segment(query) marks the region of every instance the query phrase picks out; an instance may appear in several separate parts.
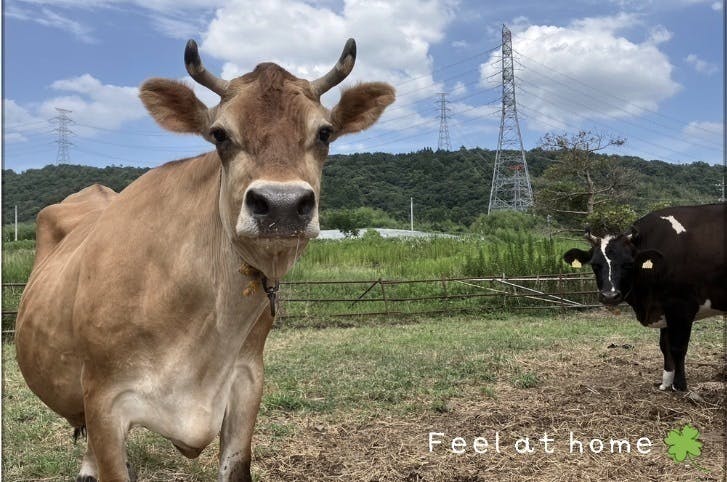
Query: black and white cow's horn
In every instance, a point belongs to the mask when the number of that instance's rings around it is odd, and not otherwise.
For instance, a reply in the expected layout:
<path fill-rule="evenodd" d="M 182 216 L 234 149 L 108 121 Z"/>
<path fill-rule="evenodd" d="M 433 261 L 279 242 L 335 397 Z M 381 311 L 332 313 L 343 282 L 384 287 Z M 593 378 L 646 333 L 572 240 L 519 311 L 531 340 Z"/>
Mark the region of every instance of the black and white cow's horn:
<path fill-rule="evenodd" d="M 586 240 L 593 244 L 598 244 L 599 240 L 599 238 L 591 234 L 590 226 L 586 226 L 584 236 Z"/>
<path fill-rule="evenodd" d="M 189 74 L 195 81 L 221 96 L 224 94 L 228 86 L 229 82 L 217 77 L 205 69 L 201 61 L 196 42 L 191 38 L 186 45 L 184 59 L 186 68 Z"/>
<path fill-rule="evenodd" d="M 315 95 L 319 97 L 330 89 L 344 80 L 349 75 L 353 68 L 356 56 L 356 44 L 354 38 L 349 38 L 344 47 L 341 55 L 335 66 L 327 73 L 323 76 L 310 82 L 311 87 Z"/>
<path fill-rule="evenodd" d="M 625 235 L 628 240 L 631 241 L 635 240 L 638 238 L 639 234 L 638 229 L 637 231 L 636 227 L 632 226 L 629 233 Z"/>

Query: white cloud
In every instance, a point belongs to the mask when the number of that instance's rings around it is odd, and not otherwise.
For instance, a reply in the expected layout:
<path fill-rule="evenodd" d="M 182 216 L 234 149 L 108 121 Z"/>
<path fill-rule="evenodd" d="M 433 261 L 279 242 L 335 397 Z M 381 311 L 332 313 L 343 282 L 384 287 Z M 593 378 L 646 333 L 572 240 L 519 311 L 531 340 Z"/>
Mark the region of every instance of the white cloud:
<path fill-rule="evenodd" d="M 722 123 L 705 121 L 692 121 L 683 130 L 684 135 L 688 138 L 698 142 L 701 141 L 708 141 L 713 142 L 717 145 L 721 145 L 724 137 L 724 124 Z"/>
<path fill-rule="evenodd" d="M 86 43 L 92 43 L 97 40 L 91 35 L 92 29 L 74 20 L 59 14 L 47 8 L 42 8 L 36 11 L 32 11 L 19 8 L 15 6 L 11 6 L 6 9 L 5 14 L 9 17 L 21 20 L 34 22 L 44 26 L 63 30 L 75 36 L 80 40 Z"/>
<path fill-rule="evenodd" d="M 201 49 L 208 55 L 224 60 L 223 77 L 229 78 L 251 70 L 259 61 L 274 61 L 300 77 L 311 79 L 322 75 L 330 69 L 336 61 L 347 38 L 354 37 L 357 42 L 357 63 L 347 83 L 362 80 L 381 80 L 391 82 L 395 85 L 407 80 L 407 85 L 398 93 L 417 91 L 416 98 L 430 97 L 438 88 L 431 75 L 432 61 L 429 50 L 431 44 L 443 40 L 445 28 L 453 18 L 453 3 L 445 0 L 431 0 L 424 2 L 416 0 L 380 1 L 345 0 L 341 12 L 307 2 L 275 0 L 263 2 L 248 0 L 233 0 L 218 10 L 206 33 Z"/>
<path fill-rule="evenodd" d="M 647 9 L 656 10 L 669 10 L 686 8 L 698 5 L 710 5 L 713 10 L 721 10 L 721 2 L 712 0 L 609 0 L 613 3 L 617 5 L 622 9 L 647 10 Z"/>
<path fill-rule="evenodd" d="M 451 90 L 451 95 L 454 96 L 461 96 L 467 93 L 467 88 L 465 84 L 461 81 L 457 81 L 454 85 Z"/>
<path fill-rule="evenodd" d="M 370 139 L 370 148 L 389 143 L 394 137 L 385 134 L 395 131 L 404 136 L 432 126 L 437 120 L 417 113 L 416 102 L 430 104 L 436 92 L 443 91 L 443 85 L 434 81 L 432 74 L 433 60 L 429 52 L 432 44 L 443 41 L 446 28 L 454 18 L 455 0 L 346 0 L 337 3 L 340 8 L 330 8 L 330 2 L 321 3 L 299 0 L 271 0 L 264 2 L 253 0 L 232 0 L 218 10 L 203 38 L 201 49 L 204 56 L 213 56 L 223 61 L 222 77 L 229 79 L 250 71 L 261 61 L 275 62 L 299 77 L 311 80 L 319 77 L 332 68 L 339 56 L 347 38 L 354 37 L 357 44 L 356 66 L 344 85 L 350 85 L 362 81 L 389 81 L 397 90 L 397 102 L 386 111 L 373 130 L 350 138 L 347 145 L 356 145 L 360 140 Z M 335 88 L 324 95 L 322 102 L 329 107 L 337 102 L 340 90 Z"/>
<path fill-rule="evenodd" d="M 665 54 L 659 50 L 654 38 L 664 40 L 667 30 L 655 29 L 649 39 L 642 43 L 635 43 L 619 35 L 619 31 L 640 26 L 640 19 L 634 15 L 622 13 L 617 16 L 579 19 L 564 27 L 544 25 L 533 25 L 513 33 L 513 48 L 516 61 L 516 82 L 518 86 L 518 108 L 529 119 L 531 128 L 543 131 L 566 128 L 566 124 L 576 125 L 585 119 L 636 117 L 646 110 L 656 110 L 660 102 L 674 95 L 681 87 L 671 78 L 673 67 Z M 495 74 L 499 68 L 495 61 L 499 53 L 495 51 L 487 64 L 481 64 L 481 84 L 499 80 Z"/>
<path fill-rule="evenodd" d="M 145 110 L 138 97 L 138 89 L 134 87 L 123 87 L 105 84 L 87 73 L 78 77 L 63 79 L 53 82 L 50 87 L 61 94 L 36 104 L 22 106 L 10 99 L 4 101 L 6 140 L 22 141 L 30 133 L 49 133 L 50 120 L 57 115 L 56 108 L 72 110 L 71 117 L 74 123 L 72 129 L 77 135 L 88 136 L 99 133 L 98 129 L 116 129 L 126 122 L 137 120 L 146 116 Z"/>
<path fill-rule="evenodd" d="M 180 80 L 188 86 L 192 88 L 197 98 L 210 108 L 220 103 L 220 96 L 195 81 L 189 76 L 186 76 L 178 80 Z"/>
<path fill-rule="evenodd" d="M 719 69 L 717 65 L 706 61 L 700 58 L 695 54 L 690 54 L 684 59 L 688 64 L 692 65 L 697 72 L 709 75 L 714 73 L 718 71 Z"/>
<path fill-rule="evenodd" d="M 48 117 L 55 115 L 55 107 L 73 110 L 72 119 L 79 125 L 76 129 L 79 133 L 89 131 L 89 126 L 98 127 L 105 129 L 116 129 L 126 122 L 140 119 L 146 115 L 145 110 L 138 97 L 138 87 L 127 87 L 104 84 L 89 74 L 84 74 L 77 77 L 55 81 L 50 85 L 53 90 L 72 93 L 74 95 L 65 95 L 46 100 L 39 106 L 38 111 L 41 115 Z"/>
<path fill-rule="evenodd" d="M 164 35 L 173 38 L 189 38 L 195 36 L 204 29 L 215 8 L 224 5 L 229 0 L 15 0 L 16 5 L 6 8 L 6 15 L 22 20 L 35 22 L 47 26 L 65 30 L 75 35 L 84 42 L 96 42 L 91 33 L 93 29 L 77 21 L 52 11 L 48 7 L 70 10 L 75 9 L 93 10 L 100 9 L 128 10 L 146 17 L 153 26 Z M 17 6 L 22 4 L 25 8 Z"/>
<path fill-rule="evenodd" d="M 3 106 L 4 121 L 3 128 L 3 139 L 7 142 L 24 142 L 28 140 L 26 134 L 49 131 L 50 125 L 46 118 L 32 114 L 29 110 L 21 106 L 11 99 L 3 99 Z"/>
<path fill-rule="evenodd" d="M 672 38 L 673 34 L 662 25 L 657 25 L 650 30 L 649 37 L 649 42 L 656 45 L 657 44 L 664 43 Z"/>
<path fill-rule="evenodd" d="M 186 40 L 190 38 L 194 38 L 198 36 L 199 32 L 204 30 L 204 27 L 201 23 L 197 22 L 164 16 L 156 16 L 153 20 L 156 27 L 159 31 L 168 37 L 173 38 Z"/>

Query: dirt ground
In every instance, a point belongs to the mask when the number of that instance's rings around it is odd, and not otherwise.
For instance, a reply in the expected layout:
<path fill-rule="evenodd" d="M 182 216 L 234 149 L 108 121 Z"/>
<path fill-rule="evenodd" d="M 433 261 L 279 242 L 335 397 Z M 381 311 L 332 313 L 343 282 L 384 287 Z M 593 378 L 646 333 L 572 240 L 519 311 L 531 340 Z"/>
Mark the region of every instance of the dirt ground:
<path fill-rule="evenodd" d="M 584 348 L 580 352 L 552 350 L 515 362 L 537 373 L 541 383 L 531 388 L 516 388 L 509 384 L 493 384 L 491 394 L 463 394 L 437 410 L 420 411 L 411 415 L 376 414 L 369 411 L 348 411 L 344 422 L 334 414 L 296 416 L 271 420 L 257 430 L 255 438 L 254 472 L 263 480 L 308 481 L 342 480 L 361 481 L 454 481 L 565 480 L 714 481 L 725 480 L 725 358 L 720 349 L 689 354 L 687 368 L 691 391 L 686 394 L 658 391 L 661 374 L 661 355 L 658 348 L 638 350 L 616 340 Z M 676 463 L 667 454 L 667 446 L 663 440 L 671 429 L 681 429 L 687 422 L 701 431 L 702 454 L 692 461 Z M 610 438 L 630 440 L 631 453 L 611 453 Z M 456 455 L 450 449 L 451 439 L 458 436 L 467 439 L 466 454 Z M 297 429 L 293 436 L 278 437 L 267 427 L 294 425 Z M 528 436 L 533 453 L 518 454 L 514 446 L 518 438 Z M 476 454 L 472 446 L 473 438 L 485 437 L 489 444 L 487 453 Z M 433 452 L 429 452 L 429 432 L 444 433 Z M 591 453 L 588 444 L 594 437 L 604 442 L 603 452 Z M 584 445 L 584 453 L 570 451 L 570 434 Z M 550 439 L 548 454 L 539 440 L 546 431 Z M 494 452 L 495 432 L 499 431 L 500 453 Z M 636 443 L 643 437 L 650 439 L 650 451 L 643 439 L 640 454 Z M 593 442 L 597 451 L 600 442 Z"/>

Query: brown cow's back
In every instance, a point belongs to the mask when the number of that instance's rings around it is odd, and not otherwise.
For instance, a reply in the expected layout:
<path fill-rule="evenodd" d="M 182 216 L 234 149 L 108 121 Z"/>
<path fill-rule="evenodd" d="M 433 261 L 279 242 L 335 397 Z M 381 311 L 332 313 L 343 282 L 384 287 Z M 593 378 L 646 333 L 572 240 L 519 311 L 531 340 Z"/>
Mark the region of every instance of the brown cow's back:
<path fill-rule="evenodd" d="M 94 184 L 65 198 L 62 202 L 45 207 L 38 214 L 36 220 L 37 224 L 36 231 L 36 254 L 33 269 L 46 258 L 66 236 L 82 222 L 91 223 L 97 219 L 99 215 L 118 195 L 114 190 L 99 184 Z"/>

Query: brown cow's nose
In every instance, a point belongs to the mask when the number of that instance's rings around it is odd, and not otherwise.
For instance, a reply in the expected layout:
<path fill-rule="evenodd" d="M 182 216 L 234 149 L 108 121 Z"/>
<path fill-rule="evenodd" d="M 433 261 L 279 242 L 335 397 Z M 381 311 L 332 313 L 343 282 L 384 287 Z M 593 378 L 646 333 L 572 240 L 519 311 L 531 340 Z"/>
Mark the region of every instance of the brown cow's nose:
<path fill-rule="evenodd" d="M 268 235 L 293 235 L 300 231 L 304 230 L 313 217 L 316 206 L 315 194 L 312 189 L 298 185 L 288 186 L 280 184 L 253 186 L 246 192 L 245 205 L 249 213 L 257 223 L 261 234 Z"/>

